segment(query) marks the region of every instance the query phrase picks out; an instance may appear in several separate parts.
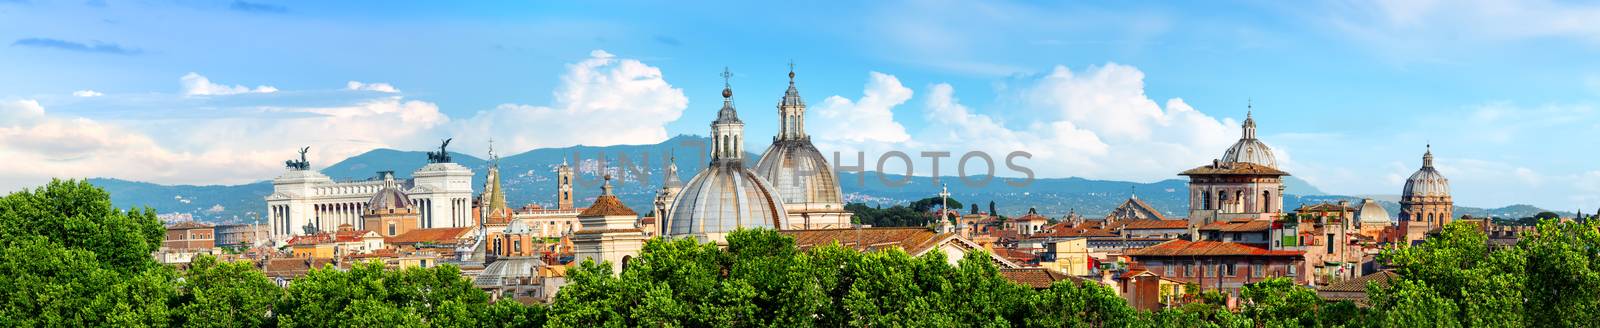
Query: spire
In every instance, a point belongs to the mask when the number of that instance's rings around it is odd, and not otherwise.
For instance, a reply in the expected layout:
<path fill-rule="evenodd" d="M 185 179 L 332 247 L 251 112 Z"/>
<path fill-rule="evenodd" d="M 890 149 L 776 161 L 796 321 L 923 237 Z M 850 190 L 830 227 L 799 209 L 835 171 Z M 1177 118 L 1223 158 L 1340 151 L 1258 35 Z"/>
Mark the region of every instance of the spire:
<path fill-rule="evenodd" d="M 738 119 L 736 110 L 732 102 L 731 78 L 732 74 L 726 67 L 721 75 L 725 81 L 725 88 L 722 94 L 725 99 L 722 108 L 719 112 L 717 118 L 711 125 L 712 149 L 712 163 L 737 163 L 742 161 L 744 139 L 742 135 L 743 123 Z"/>
<path fill-rule="evenodd" d="M 1247 100 L 1247 117 L 1243 124 L 1243 139 L 1256 139 L 1256 126 L 1253 117 L 1253 100 Z"/>
<path fill-rule="evenodd" d="M 1423 157 L 1423 168 L 1433 168 L 1433 156 L 1431 153 L 1431 143 L 1426 146 L 1426 151 Z"/>
<path fill-rule="evenodd" d="M 663 182 L 663 188 L 682 188 L 682 183 L 678 173 L 678 168 L 675 159 L 675 152 L 669 158 L 669 164 L 666 169 L 665 176 Z"/>
<path fill-rule="evenodd" d="M 794 140 L 807 138 L 804 129 L 804 118 L 805 104 L 798 92 L 795 86 L 794 81 L 795 74 L 793 60 L 789 64 L 790 70 L 788 74 L 789 80 L 789 85 L 782 98 L 778 106 L 780 121 L 780 134 L 774 138 L 777 140 Z"/>
<path fill-rule="evenodd" d="M 609 172 L 605 172 L 603 176 L 604 182 L 602 189 L 602 196 L 612 196 L 612 187 L 611 182 L 612 176 Z"/>

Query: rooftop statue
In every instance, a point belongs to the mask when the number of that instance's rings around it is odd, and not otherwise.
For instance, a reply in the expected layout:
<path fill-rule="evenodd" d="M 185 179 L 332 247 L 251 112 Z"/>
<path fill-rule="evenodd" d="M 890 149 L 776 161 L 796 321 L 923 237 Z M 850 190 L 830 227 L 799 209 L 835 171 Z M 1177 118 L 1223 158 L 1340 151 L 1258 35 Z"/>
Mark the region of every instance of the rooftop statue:
<path fill-rule="evenodd" d="M 446 148 L 453 138 L 448 138 L 443 140 L 443 141 L 439 147 L 437 152 L 427 152 L 429 163 L 449 163 L 452 161 L 450 156 L 446 150 Z"/>
<path fill-rule="evenodd" d="M 308 147 L 304 147 L 299 150 L 300 159 L 298 161 L 290 159 L 285 162 L 286 167 L 292 170 L 301 170 L 301 171 L 309 169 L 309 163 L 306 158 L 306 154 L 309 149 L 309 145 Z"/>

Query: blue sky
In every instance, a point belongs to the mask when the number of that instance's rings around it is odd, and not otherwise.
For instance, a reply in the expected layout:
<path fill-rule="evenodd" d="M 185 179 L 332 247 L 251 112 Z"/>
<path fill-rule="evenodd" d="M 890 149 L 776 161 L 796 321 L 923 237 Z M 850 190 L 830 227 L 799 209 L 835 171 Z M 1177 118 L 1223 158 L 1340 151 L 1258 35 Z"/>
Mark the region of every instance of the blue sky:
<path fill-rule="evenodd" d="M 107 176 L 168 183 L 237 183 L 272 178 L 297 145 L 312 144 L 319 166 L 376 147 L 424 149 L 443 136 L 457 136 L 462 151 L 483 152 L 491 136 L 503 152 L 576 144 L 648 143 L 678 134 L 703 134 L 720 103 L 721 69 L 729 66 L 752 151 L 777 130 L 774 106 L 784 90 L 788 60 L 797 63 L 799 89 L 810 105 L 808 128 L 824 150 L 1032 151 L 1040 175 L 1155 181 L 1216 158 L 1236 138 L 1247 102 L 1253 102 L 1262 139 L 1275 148 L 1282 168 L 1332 193 L 1396 195 L 1430 141 L 1460 205 L 1485 206 L 1525 203 L 1566 210 L 1600 207 L 1599 130 L 1600 38 L 1600 6 L 1540 1 L 1356 1 L 1152 3 L 1084 2 L 1069 4 L 941 1 L 789 4 L 644 2 L 602 5 L 558 2 L 408 2 L 46 1 L 0 1 L 0 155 L 0 187 L 15 189 L 56 176 Z"/>

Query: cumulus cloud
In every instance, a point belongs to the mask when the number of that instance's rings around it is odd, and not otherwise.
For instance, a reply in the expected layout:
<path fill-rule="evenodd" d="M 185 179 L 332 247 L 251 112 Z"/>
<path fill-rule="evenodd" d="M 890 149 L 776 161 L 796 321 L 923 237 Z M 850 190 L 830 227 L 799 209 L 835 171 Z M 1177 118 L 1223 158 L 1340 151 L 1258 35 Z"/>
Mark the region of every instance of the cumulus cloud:
<path fill-rule="evenodd" d="M 73 96 L 78 97 L 97 97 L 102 96 L 105 94 L 92 90 L 79 90 L 72 93 Z"/>
<path fill-rule="evenodd" d="M 372 91 L 386 93 L 398 93 L 401 91 L 388 83 L 374 82 L 376 83 L 365 83 L 357 81 L 348 81 L 346 88 L 347 90 L 360 91 Z"/>
<path fill-rule="evenodd" d="M 1027 77 L 1000 97 L 1007 110 L 975 110 L 957 99 L 955 88 L 948 84 L 930 85 L 921 104 L 922 116 L 927 125 L 913 134 L 907 134 L 891 113 L 911 96 L 911 90 L 904 88 L 894 76 L 874 72 L 861 101 L 850 102 L 838 96 L 828 98 L 811 125 L 832 126 L 838 130 L 815 133 L 820 147 L 836 150 L 880 150 L 886 147 L 871 145 L 885 143 L 909 154 L 924 151 L 949 151 L 957 156 L 968 151 L 985 151 L 998 161 L 1013 150 L 1034 154 L 1031 162 L 1020 162 L 1042 176 L 1083 176 L 1114 179 L 1154 180 L 1171 178 L 1177 171 L 1208 163 L 1239 137 L 1235 120 L 1221 120 L 1199 112 L 1177 97 L 1160 103 L 1144 94 L 1143 73 L 1134 67 L 1112 63 L 1077 72 L 1058 66 L 1046 75 Z M 1007 113 L 1024 119 L 1013 122 L 996 115 Z"/>
<path fill-rule="evenodd" d="M 451 135 L 462 141 L 496 139 L 496 145 L 518 151 L 547 146 L 594 145 L 658 142 L 667 139 L 665 124 L 678 118 L 689 102 L 680 89 L 668 85 L 658 68 L 596 50 L 587 58 L 569 65 L 550 105 L 505 104 L 464 119 L 451 119 L 433 102 L 404 98 L 395 86 L 384 83 L 347 82 L 346 89 L 374 92 L 337 92 L 317 101 L 315 106 L 293 105 L 280 97 L 245 98 L 223 103 L 192 95 L 218 95 L 277 91 L 267 86 L 253 88 L 216 84 L 195 73 L 185 75 L 183 94 L 148 96 L 158 98 L 163 108 L 204 108 L 224 114 L 157 117 L 90 118 L 73 115 L 74 111 L 52 112 L 45 109 L 52 104 L 33 100 L 0 100 L 0 159 L 0 188 L 14 188 L 40 184 L 52 177 L 68 178 L 109 177 L 170 184 L 235 184 L 269 179 L 283 172 L 282 161 L 295 156 L 294 149 L 311 145 L 312 166 L 319 168 L 375 148 L 417 149 Z M 484 142 L 463 142 L 459 150 L 470 151 Z M 62 103 L 70 108 L 75 102 Z"/>
<path fill-rule="evenodd" d="M 553 103 L 547 105 L 503 104 L 489 110 L 481 111 L 453 126 L 453 135 L 470 140 L 494 139 L 498 145 L 517 151 L 549 146 L 638 144 L 661 142 L 669 136 L 664 125 L 678 119 L 687 107 L 688 101 L 680 88 L 674 87 L 664 79 L 660 69 L 633 59 L 623 59 L 602 50 L 593 50 L 588 58 L 568 66 L 559 86 L 553 93 Z M 482 146 L 468 145 L 466 149 Z"/>
<path fill-rule="evenodd" d="M 0 126 L 19 124 L 32 121 L 44 115 L 44 109 L 37 100 L 31 99 L 23 99 L 19 100 L 10 100 L 0 101 Z"/>
<path fill-rule="evenodd" d="M 183 92 L 185 95 L 196 96 L 221 95 L 227 95 L 247 93 L 271 93 L 279 91 L 275 87 L 263 85 L 252 88 L 241 85 L 236 85 L 230 86 L 223 84 L 213 83 L 206 77 L 194 72 L 190 72 L 180 78 Z"/>
<path fill-rule="evenodd" d="M 896 143 L 908 141 L 910 137 L 903 125 L 895 120 L 891 109 L 908 101 L 913 95 L 913 90 L 902 85 L 895 76 L 877 72 L 870 72 L 862 97 L 854 101 L 837 95 L 826 98 L 821 105 L 816 107 L 816 117 L 810 125 L 815 128 L 809 133 L 826 142 L 861 143 Z"/>
<path fill-rule="evenodd" d="M 432 142 L 434 129 L 450 121 L 433 103 L 390 97 L 361 100 L 351 105 L 327 107 L 284 107 L 264 106 L 227 118 L 143 120 L 99 120 L 63 114 L 48 113 L 36 100 L 12 101 L 0 104 L 0 156 L 9 160 L 0 162 L 0 185 L 9 188 L 40 184 L 52 177 L 67 178 L 110 177 L 160 183 L 208 184 L 213 183 L 244 183 L 269 178 L 282 171 L 281 161 L 293 156 L 293 148 L 312 145 L 314 165 L 322 166 L 379 147 L 401 148 Z"/>

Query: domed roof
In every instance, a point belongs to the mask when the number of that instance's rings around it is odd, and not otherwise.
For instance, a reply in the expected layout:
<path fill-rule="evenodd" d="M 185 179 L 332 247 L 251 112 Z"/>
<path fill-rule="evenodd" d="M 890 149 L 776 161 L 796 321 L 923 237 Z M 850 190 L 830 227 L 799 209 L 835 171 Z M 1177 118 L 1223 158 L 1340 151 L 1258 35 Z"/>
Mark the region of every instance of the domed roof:
<path fill-rule="evenodd" d="M 1433 167 L 1433 157 L 1431 154 L 1431 145 L 1428 150 L 1424 155 L 1424 160 L 1423 167 L 1408 178 L 1404 186 L 1402 196 L 1405 197 L 1450 197 L 1448 180 Z"/>
<path fill-rule="evenodd" d="M 1386 224 L 1391 221 L 1388 212 L 1379 204 L 1371 198 L 1368 198 L 1363 200 L 1357 211 L 1357 220 L 1363 222 L 1381 222 Z"/>
<path fill-rule="evenodd" d="M 1247 112 L 1247 118 L 1243 125 L 1243 134 L 1240 140 L 1237 142 L 1226 151 L 1221 159 L 1222 163 L 1250 163 L 1265 166 L 1276 169 L 1276 161 L 1271 149 L 1267 145 L 1256 138 L 1256 127 L 1252 117 Z"/>
<path fill-rule="evenodd" d="M 754 170 L 774 187 L 785 203 L 790 204 L 813 203 L 828 203 L 837 204 L 842 203 L 841 191 L 835 175 L 825 157 L 807 139 L 775 141 L 760 158 Z"/>
<path fill-rule="evenodd" d="M 414 206 L 407 193 L 392 179 L 392 175 L 386 175 L 384 187 L 369 200 L 367 204 L 367 210 L 371 211 L 388 212 L 392 210 L 398 211 L 415 210 Z"/>
<path fill-rule="evenodd" d="M 735 161 L 714 164 L 703 170 L 691 179 L 673 202 L 665 231 L 669 237 L 690 236 L 705 239 L 719 239 L 721 235 L 742 228 L 774 228 L 782 226 L 782 221 L 787 215 L 777 192 L 763 179 Z"/>

